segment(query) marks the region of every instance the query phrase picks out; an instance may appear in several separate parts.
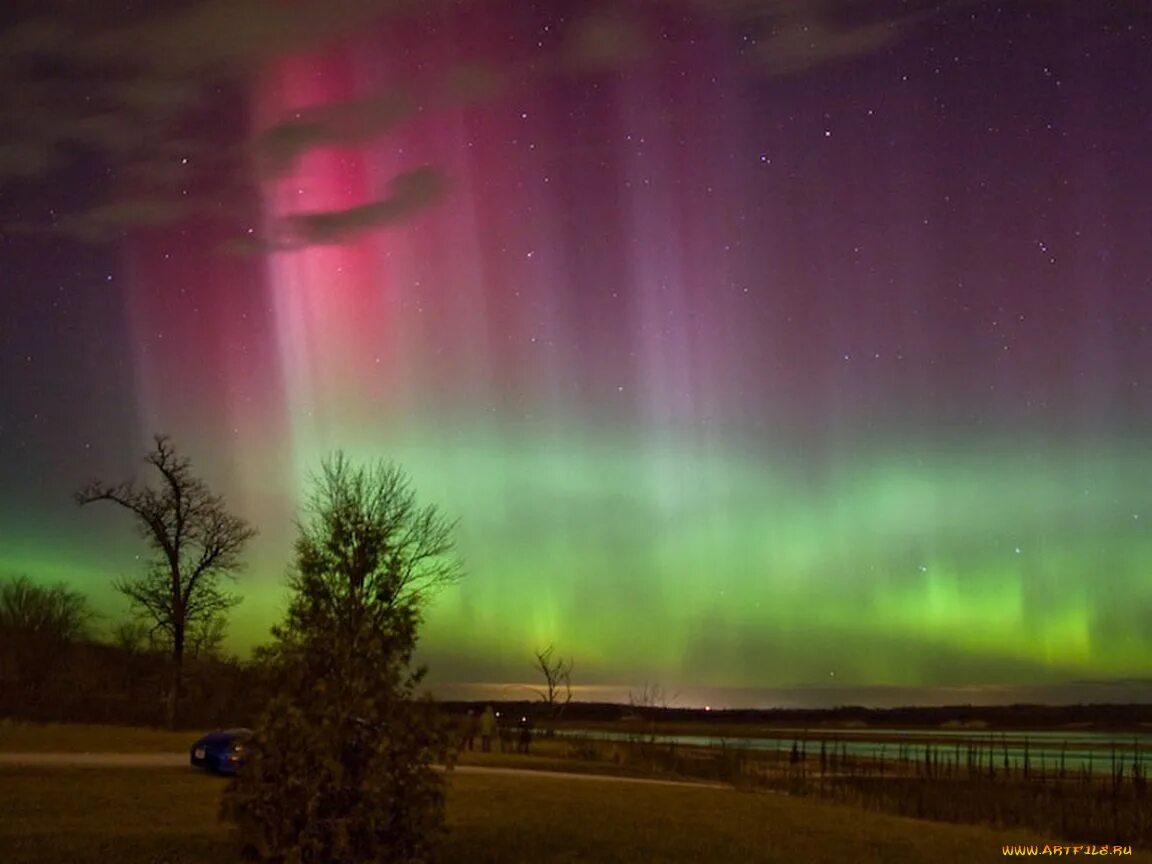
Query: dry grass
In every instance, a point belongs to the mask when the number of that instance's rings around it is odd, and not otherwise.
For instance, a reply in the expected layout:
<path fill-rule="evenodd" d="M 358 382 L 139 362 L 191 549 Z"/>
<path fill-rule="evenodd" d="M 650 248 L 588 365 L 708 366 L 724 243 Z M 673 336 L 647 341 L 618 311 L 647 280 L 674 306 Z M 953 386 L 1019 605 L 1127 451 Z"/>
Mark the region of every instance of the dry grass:
<path fill-rule="evenodd" d="M 449 780 L 448 833 L 440 858 L 442 862 L 684 862 L 717 861 L 778 862 L 964 862 L 1001 858 L 1001 844 L 1036 840 L 1025 835 L 966 826 L 941 825 L 782 796 L 703 788 L 670 787 L 597 780 L 576 781 L 544 776 L 456 775 Z M 0 857 L 7 864 L 104 864 L 224 864 L 236 860 L 228 829 L 217 822 L 216 812 L 222 780 L 188 770 L 3 768 L 0 773 Z"/>
<path fill-rule="evenodd" d="M 870 813 L 862 807 L 944 820 L 1027 826 L 1052 843 L 1065 839 L 1122 842 L 1145 836 L 1146 809 L 1130 781 L 1120 797 L 1073 782 L 1040 784 L 982 776 L 921 777 L 921 763 L 889 764 L 877 778 L 877 766 L 863 759 L 830 765 L 832 777 L 825 781 L 812 763 L 792 766 L 779 754 L 655 747 L 543 738 L 533 743 L 533 754 L 465 751 L 459 764 L 629 776 L 693 776 L 838 799 L 850 805 L 724 790 L 690 790 L 556 779 L 458 775 L 452 778 L 450 820 L 455 829 L 447 841 L 444 861 L 577 861 L 780 860 L 954 860 L 941 853 L 928 856 L 925 845 L 954 850 L 997 849 L 1005 834 L 990 828 L 951 826 Z M 212 779 L 181 771 L 9 769 L 0 779 L 0 861 L 147 861 L 153 864 L 227 860 L 232 854 L 226 833 L 215 821 L 216 790 Z M 35 725 L 0 721 L 0 751 L 157 753 L 185 751 L 195 733 L 101 726 Z M 9 831 L 8 804 L 23 821 Z M 20 800 L 23 781 L 31 783 L 27 802 Z M 8 842 L 18 855 L 14 860 L 4 853 Z"/>
<path fill-rule="evenodd" d="M 586 762 L 615 763 L 622 767 L 642 768 L 656 773 L 732 783 L 745 788 L 782 791 L 919 818 L 1021 829 L 1059 838 L 1108 837 L 1111 842 L 1152 847 L 1152 810 L 1148 803 L 1146 771 L 1138 763 L 1124 762 L 1118 757 L 1108 773 L 1092 773 L 1085 770 L 1060 771 L 1051 765 L 1005 765 L 1002 753 L 992 749 L 970 749 L 967 754 L 955 747 L 939 748 L 932 745 L 900 748 L 904 757 L 881 759 L 847 755 L 810 741 L 800 745 L 799 758 L 780 752 L 628 742 L 569 739 L 571 756 Z"/>
<path fill-rule="evenodd" d="M 122 726 L 29 723 L 0 719 L 0 752 L 121 752 L 130 753 L 181 752 L 186 751 L 198 733 Z"/>

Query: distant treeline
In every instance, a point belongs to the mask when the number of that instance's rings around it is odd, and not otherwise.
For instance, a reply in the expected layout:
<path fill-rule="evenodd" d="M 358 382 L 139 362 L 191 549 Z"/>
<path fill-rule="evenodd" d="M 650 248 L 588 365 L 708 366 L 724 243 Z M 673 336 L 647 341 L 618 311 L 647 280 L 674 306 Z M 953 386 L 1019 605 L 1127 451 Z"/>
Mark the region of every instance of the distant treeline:
<path fill-rule="evenodd" d="M 815 728 L 824 725 L 843 725 L 864 724 L 873 727 L 909 728 L 953 725 L 995 729 L 1032 729 L 1080 724 L 1103 729 L 1133 729 L 1152 722 L 1152 705 L 1142 704 L 1117 705 L 1111 704 L 1046 705 L 1020 704 L 997 706 L 962 705 L 931 707 L 870 708 L 861 706 L 846 706 L 828 709 L 759 709 L 711 710 L 669 707 L 641 707 L 608 703 L 573 703 L 567 707 L 564 717 L 566 726 L 586 722 L 610 722 L 623 721 L 641 715 L 668 723 L 724 725 L 762 725 Z M 496 709 L 511 714 L 529 714 L 539 709 L 539 702 L 492 702 Z M 444 704 L 452 714 L 482 707 L 486 702 L 449 702 Z"/>
<path fill-rule="evenodd" d="M 171 679 L 170 648 L 140 621 L 129 619 L 114 627 L 106 639 L 98 635 L 87 596 L 64 585 L 41 586 L 25 576 L 0 576 L 0 717 L 46 722 L 97 723 L 160 726 L 166 721 L 166 698 Z M 218 647 L 224 631 L 218 626 L 193 644 L 186 660 L 181 690 L 188 707 L 180 723 L 188 729 L 252 721 L 261 703 L 262 681 L 257 664 L 223 656 Z"/>
<path fill-rule="evenodd" d="M 36 647 L 33 656 L 0 633 L 0 716 L 43 722 L 74 722 L 153 726 L 164 725 L 168 659 L 163 651 L 132 649 L 86 640 Z M 909 707 L 885 709 L 850 706 L 828 709 L 710 710 L 683 708 L 640 708 L 622 704 L 572 702 L 565 713 L 565 725 L 626 721 L 639 715 L 665 723 L 706 724 L 716 726 L 756 725 L 818 728 L 825 725 L 864 724 L 873 727 L 909 728 L 960 725 L 992 729 L 1034 729 L 1078 724 L 1103 729 L 1134 729 L 1152 723 L 1152 706 L 1097 704 L 1055 706 L 1039 705 Z M 262 703 L 263 678 L 256 662 L 217 656 L 199 656 L 187 660 L 181 727 L 204 728 L 252 724 Z M 540 717 L 540 701 L 492 701 L 503 717 Z M 482 710 L 488 702 L 449 701 L 440 704 L 452 715 Z"/>
<path fill-rule="evenodd" d="M 169 659 L 163 651 L 134 650 L 87 640 L 52 644 L 48 652 L 33 658 L 11 639 L 0 636 L 0 716 L 38 722 L 93 723 L 146 726 L 164 726 Z M 207 656 L 186 660 L 184 684 L 184 705 L 180 725 L 186 728 L 210 728 L 252 723 L 259 708 L 260 678 L 254 665 L 231 658 Z"/>
<path fill-rule="evenodd" d="M 716 718 L 722 722 L 812 726 L 824 723 L 863 723 L 871 726 L 906 727 L 956 725 L 986 726 L 997 729 L 1024 729 L 1081 724 L 1106 728 L 1129 728 L 1152 721 L 1152 705 L 1083 704 L 1068 705 L 1013 704 L 998 706 L 959 705 L 932 707 L 901 707 L 884 709 L 848 706 L 822 710 L 710 711 L 685 712 L 695 719 Z"/>

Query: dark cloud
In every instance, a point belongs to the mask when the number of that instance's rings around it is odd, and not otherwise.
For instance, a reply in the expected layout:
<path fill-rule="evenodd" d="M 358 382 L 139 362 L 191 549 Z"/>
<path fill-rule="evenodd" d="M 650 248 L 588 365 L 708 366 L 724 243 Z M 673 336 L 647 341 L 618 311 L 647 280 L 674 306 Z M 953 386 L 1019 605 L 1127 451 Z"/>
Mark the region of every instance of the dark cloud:
<path fill-rule="evenodd" d="M 125 26 L 112 27 L 87 39 L 77 48 L 79 56 L 94 63 L 135 63 L 137 67 L 172 76 L 215 79 L 250 69 L 274 57 L 292 51 L 316 47 L 374 21 L 394 15 L 412 13 L 438 5 L 431 2 L 418 3 L 413 0 L 326 0 L 322 3 L 306 2 L 285 3 L 280 0 L 200 0 Z"/>
<path fill-rule="evenodd" d="M 44 147 L 33 141 L 9 141 L 0 143 L 0 182 L 9 179 L 24 179 L 40 176 L 49 172 L 58 162 L 57 156 L 51 149 Z"/>
<path fill-rule="evenodd" d="M 911 27 L 953 6 L 970 5 L 981 0 L 948 0 L 933 2 L 926 0 L 736 0 L 682 0 L 692 6 L 739 21 L 742 29 L 752 35 L 751 48 L 745 47 L 742 53 L 745 60 L 772 74 L 794 74 L 818 66 L 871 54 L 904 37 Z"/>
<path fill-rule="evenodd" d="M 398 222 L 410 216 L 439 199 L 444 193 L 446 184 L 442 174 L 434 168 L 425 166 L 399 175 L 389 183 L 389 193 L 386 197 L 347 209 L 293 214 L 285 218 L 272 234 L 271 245 L 275 248 L 295 248 L 304 246 L 340 243 L 360 231 Z"/>
<path fill-rule="evenodd" d="M 387 132 L 413 113 L 412 101 L 403 93 L 389 93 L 369 98 L 318 107 L 301 112 L 261 133 L 257 142 L 258 160 L 265 173 L 276 177 L 291 170 L 299 156 L 318 145 L 347 144 L 364 141 Z"/>
<path fill-rule="evenodd" d="M 51 175 L 82 154 L 93 155 L 132 192 L 131 204 L 117 203 L 81 213 L 63 223 L 69 231 L 95 237 L 120 230 L 137 213 L 149 224 L 188 205 L 186 197 L 197 189 L 178 168 L 190 158 L 215 160 L 215 183 L 251 189 L 253 161 L 267 176 L 288 173 L 304 153 L 316 147 L 362 142 L 389 131 L 410 116 L 416 103 L 433 110 L 437 105 L 479 102 L 554 73 L 578 73 L 618 67 L 657 49 L 631 6 L 608 4 L 573 20 L 553 60 L 522 67 L 472 64 L 465 58 L 432 74 L 437 81 L 418 92 L 374 94 L 358 101 L 310 109 L 277 122 L 258 136 L 253 148 L 244 145 L 242 122 L 228 132 L 189 119 L 206 114 L 230 86 L 279 55 L 317 48 L 391 17 L 435 14 L 443 4 L 457 7 L 469 0 L 326 0 L 322 3 L 275 0 L 159 0 L 112 5 L 98 0 L 12 0 L 0 19 L 0 184 Z M 795 72 L 816 64 L 873 51 L 895 38 L 914 17 L 890 10 L 861 21 L 862 0 L 662 0 L 668 4 L 685 3 L 754 24 L 762 35 L 757 59 L 772 71 Z M 285 227 L 293 242 L 333 242 L 340 232 L 387 222 L 433 199 L 431 182 L 403 180 L 388 198 L 336 213 L 301 216 Z"/>
<path fill-rule="evenodd" d="M 169 198 L 143 197 L 115 200 L 89 209 L 80 213 L 67 215 L 60 220 L 58 227 L 60 231 L 82 240 L 100 242 L 122 237 L 129 229 L 145 227 L 158 227 L 172 224 L 192 213 L 192 208 Z"/>
<path fill-rule="evenodd" d="M 640 22 L 620 11 L 612 10 L 597 10 L 578 18 L 568 29 L 565 47 L 565 59 L 570 67 L 576 70 L 597 71 L 616 68 L 641 59 L 650 54 L 651 44 Z"/>
<path fill-rule="evenodd" d="M 442 100 L 451 104 L 473 104 L 488 101 L 498 96 L 506 90 L 509 84 L 508 76 L 503 72 L 488 65 L 464 62 L 446 71 L 445 86 L 442 91 Z"/>
<path fill-rule="evenodd" d="M 70 0 L 41 0 L 37 3 L 14 1 L 0 15 L 0 185 L 51 175 L 80 157 L 103 164 L 135 197 L 75 214 L 58 224 L 69 233 L 96 238 L 114 234 L 136 214 L 149 226 L 188 206 L 189 183 L 175 166 L 210 153 L 226 186 L 250 187 L 250 155 L 242 144 L 243 125 L 238 123 L 231 132 L 195 120 L 234 83 L 241 85 L 245 75 L 282 53 L 316 48 L 379 19 L 435 11 L 440 0 L 327 0 L 323 3 L 270 0 L 156 0 L 150 3 L 111 4 Z M 384 131 L 404 113 L 391 96 L 328 109 L 300 125 L 275 127 L 265 141 L 264 153 L 272 164 L 290 165 L 303 150 L 335 141 L 357 140 Z M 0 220 L 9 225 L 24 218 L 19 214 L 2 213 Z"/>
<path fill-rule="evenodd" d="M 759 44 L 754 56 L 767 70 L 776 74 L 792 74 L 834 61 L 846 60 L 875 52 L 896 40 L 905 22 L 892 21 L 876 24 L 839 28 L 831 22 L 817 18 L 794 18 L 779 26 Z"/>

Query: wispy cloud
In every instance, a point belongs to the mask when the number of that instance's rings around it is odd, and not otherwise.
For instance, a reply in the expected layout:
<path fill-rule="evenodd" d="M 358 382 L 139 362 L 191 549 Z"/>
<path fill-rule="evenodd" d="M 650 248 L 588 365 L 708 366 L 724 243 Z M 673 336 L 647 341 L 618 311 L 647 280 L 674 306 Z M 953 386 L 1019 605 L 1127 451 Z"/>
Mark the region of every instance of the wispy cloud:
<path fill-rule="evenodd" d="M 257 139 L 258 161 L 266 174 L 277 176 L 290 171 L 299 157 L 312 148 L 324 145 L 358 143 L 388 132 L 413 113 L 412 100 L 399 91 L 361 99 L 311 108 L 297 114 L 264 130 Z"/>
<path fill-rule="evenodd" d="M 609 3 L 573 19 L 553 58 L 522 67 L 501 66 L 502 60 L 468 58 L 430 73 L 422 91 L 374 93 L 346 103 L 313 107 L 273 123 L 249 143 L 188 119 L 216 104 L 221 92 L 278 56 L 321 47 L 388 18 L 435 13 L 441 5 L 456 8 L 470 0 L 333 0 L 285 3 L 280 0 L 164 0 L 111 11 L 101 0 L 79 5 L 71 0 L 42 0 L 25 4 L 0 33 L 0 184 L 51 175 L 82 151 L 93 154 L 114 172 L 116 188 L 132 190 L 128 196 L 59 221 L 56 228 L 91 240 L 113 236 L 135 224 L 158 225 L 199 207 L 188 165 L 214 161 L 214 181 L 251 189 L 254 163 L 265 177 L 289 173 L 305 153 L 317 147 L 361 143 L 387 133 L 414 114 L 414 107 L 479 102 L 533 84 L 543 76 L 619 68 L 660 50 L 637 6 Z M 875 5 L 858 0 L 661 0 L 666 4 L 687 3 L 705 12 L 735 17 L 759 32 L 758 48 L 748 57 L 773 73 L 790 73 L 881 49 L 918 20 L 919 12 L 874 12 Z M 301 214 L 286 219 L 268 245 L 338 242 L 340 236 L 396 221 L 441 196 L 444 179 L 427 168 L 399 178 L 387 197 L 338 212 Z"/>
<path fill-rule="evenodd" d="M 272 248 L 285 249 L 342 242 L 354 234 L 368 229 L 395 223 L 407 218 L 440 198 L 445 193 L 446 185 L 444 177 L 437 169 L 425 166 L 402 174 L 393 179 L 389 185 L 389 194 L 383 198 L 345 209 L 291 214 L 283 219 L 273 230 L 270 242 Z"/>

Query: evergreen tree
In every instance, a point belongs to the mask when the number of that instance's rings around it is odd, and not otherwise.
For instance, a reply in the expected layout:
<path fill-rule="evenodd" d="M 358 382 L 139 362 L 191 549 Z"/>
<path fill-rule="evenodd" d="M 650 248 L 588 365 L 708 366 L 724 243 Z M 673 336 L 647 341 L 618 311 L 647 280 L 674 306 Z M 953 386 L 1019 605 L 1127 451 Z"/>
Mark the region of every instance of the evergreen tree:
<path fill-rule="evenodd" d="M 293 594 L 284 622 L 274 629 L 275 643 L 266 654 L 275 692 L 260 720 L 243 769 L 224 794 L 223 817 L 237 824 L 244 853 L 255 860 L 298 864 L 424 861 L 435 843 L 443 818 L 442 781 L 432 762 L 449 757 L 448 738 L 430 701 L 417 699 L 414 691 L 425 671 L 410 666 L 422 612 L 431 591 L 460 578 L 460 565 L 453 553 L 452 526 L 434 506 L 418 508 L 411 485 L 399 469 L 386 463 L 358 469 L 340 453 L 323 464 L 300 527 L 290 584 Z"/>

